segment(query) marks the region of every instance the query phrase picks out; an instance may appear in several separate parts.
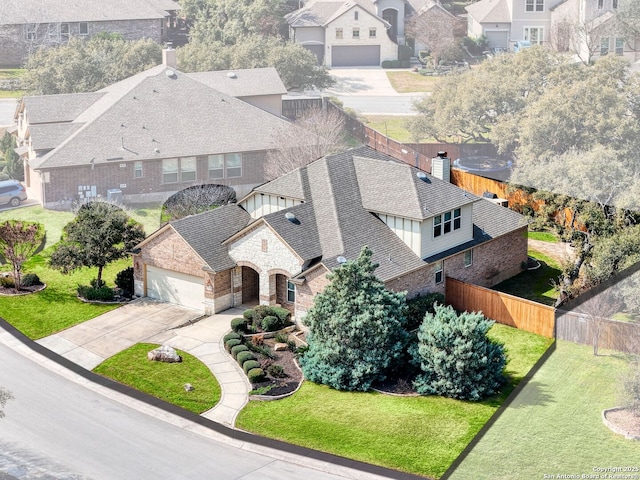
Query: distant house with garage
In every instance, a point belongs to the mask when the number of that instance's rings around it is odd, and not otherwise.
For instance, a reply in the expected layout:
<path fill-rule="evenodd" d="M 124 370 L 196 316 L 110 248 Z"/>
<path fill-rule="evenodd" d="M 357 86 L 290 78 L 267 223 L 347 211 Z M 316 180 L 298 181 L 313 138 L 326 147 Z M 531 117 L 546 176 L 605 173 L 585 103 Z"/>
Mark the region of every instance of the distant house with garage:
<path fill-rule="evenodd" d="M 89 38 L 101 32 L 118 33 L 128 40 L 150 39 L 158 43 L 168 40 L 170 34 L 176 27 L 179 4 L 173 0 L 110 0 L 107 4 L 100 0 L 69 1 L 65 0 L 1 0 L 0 5 L 0 67 L 22 65 L 29 54 L 43 47 L 65 44 L 73 37 Z"/>
<path fill-rule="evenodd" d="M 17 152 L 24 158 L 25 182 L 31 197 L 38 199 L 46 208 L 67 208 L 72 201 L 96 197 L 116 198 L 129 203 L 161 202 L 177 191 L 196 184 L 212 183 L 232 186 L 241 197 L 265 181 L 263 164 L 269 151 L 275 149 L 274 134 L 284 129 L 298 129 L 281 115 L 281 96 L 287 91 L 274 68 L 225 72 L 209 72 L 185 74 L 170 66 L 175 49 L 165 53 L 165 63 L 93 93 L 68 94 L 24 97 L 16 110 L 14 132 L 18 141 Z"/>
<path fill-rule="evenodd" d="M 256 188 L 237 203 L 171 222 L 150 235 L 135 249 L 134 262 L 135 294 L 159 299 L 212 314 L 245 303 L 280 304 L 301 318 L 312 304 L 314 296 L 327 285 L 326 275 L 346 261 L 355 259 L 364 245 L 373 250 L 373 261 L 379 264 L 376 274 L 390 289 L 408 292 L 409 296 L 432 291 L 444 291 L 446 276 L 490 287 L 520 271 L 527 258 L 527 221 L 517 213 L 471 194 L 449 183 L 367 147 L 363 147 L 323 158 Z"/>

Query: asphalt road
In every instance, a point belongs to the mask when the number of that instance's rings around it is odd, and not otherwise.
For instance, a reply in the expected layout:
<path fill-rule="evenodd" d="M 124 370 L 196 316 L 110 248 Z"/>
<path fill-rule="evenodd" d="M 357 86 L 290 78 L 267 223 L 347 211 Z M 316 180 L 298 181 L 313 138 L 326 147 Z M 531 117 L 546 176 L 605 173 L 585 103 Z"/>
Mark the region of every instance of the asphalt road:
<path fill-rule="evenodd" d="M 423 97 L 420 93 L 419 95 L 387 96 L 354 96 L 350 95 L 346 96 L 339 95 L 338 99 L 343 102 L 344 107 L 352 108 L 362 114 L 369 115 L 415 115 L 416 113 L 413 109 L 413 102 Z"/>
<path fill-rule="evenodd" d="M 15 112 L 16 106 L 16 99 L 0 99 L 0 126 L 6 126 L 14 124 L 13 117 Z"/>
<path fill-rule="evenodd" d="M 27 479 L 77 480 L 81 479 L 156 480 L 169 479 L 262 480 L 291 478 L 327 480 L 350 478 L 364 478 L 356 471 L 353 476 L 339 476 L 267 456 L 231 443 L 222 442 L 199 433 L 195 426 L 172 424 L 104 396 L 34 362 L 0 342 L 0 384 L 10 390 L 16 398 L 7 403 L 4 409 L 6 417 L 0 420 L 0 480 Z"/>

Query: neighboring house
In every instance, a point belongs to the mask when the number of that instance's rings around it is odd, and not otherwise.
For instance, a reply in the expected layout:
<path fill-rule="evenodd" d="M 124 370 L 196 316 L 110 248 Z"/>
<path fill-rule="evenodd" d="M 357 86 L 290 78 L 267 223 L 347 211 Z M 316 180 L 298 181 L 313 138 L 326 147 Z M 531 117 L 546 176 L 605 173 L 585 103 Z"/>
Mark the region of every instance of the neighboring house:
<path fill-rule="evenodd" d="M 264 181 L 263 165 L 268 151 L 274 149 L 274 134 L 282 129 L 297 128 L 287 120 L 262 109 L 280 110 L 274 105 L 284 89 L 274 69 L 238 70 L 235 78 L 225 75 L 217 85 L 222 88 L 224 82 L 264 83 L 257 98 L 248 98 L 240 87 L 244 101 L 208 86 L 208 81 L 216 77 L 216 73 L 194 75 L 198 80 L 165 65 L 160 65 L 93 93 L 69 94 L 23 97 L 16 111 L 17 126 L 13 128 L 18 140 L 17 152 L 24 158 L 25 182 L 32 198 L 37 198 L 46 208 L 68 208 L 70 201 L 100 196 L 118 198 L 131 203 L 162 201 L 177 191 L 195 184 L 210 183 L 231 185 L 240 197 Z M 223 88 L 234 93 L 234 88 L 227 83 Z M 252 99 L 263 108 L 251 105 Z"/>
<path fill-rule="evenodd" d="M 373 250 L 373 262 L 380 264 L 375 273 L 390 289 L 408 292 L 409 297 L 432 291 L 443 292 L 447 276 L 485 286 L 491 286 L 520 272 L 527 258 L 527 223 L 522 215 L 472 195 L 451 184 L 367 147 L 362 147 L 321 159 L 256 188 L 236 205 L 229 205 L 169 223 L 147 237 L 134 251 L 135 293 L 213 313 L 256 300 L 263 304 L 281 304 L 301 319 L 312 304 L 315 295 L 328 284 L 326 275 L 348 260 L 355 259 L 365 244 Z"/>
<path fill-rule="evenodd" d="M 512 50 L 516 42 L 523 41 L 548 46 L 560 51 L 570 51 L 577 54 L 584 62 L 594 57 L 611 53 L 623 55 L 633 61 L 638 60 L 639 37 L 625 38 L 615 20 L 619 0 L 482 0 L 466 7 L 468 14 L 467 32 L 470 37 L 487 36 L 490 48 Z"/>
<path fill-rule="evenodd" d="M 0 5 L 0 66 L 15 66 L 23 64 L 29 54 L 41 47 L 64 44 L 72 37 L 88 38 L 100 32 L 118 33 L 128 40 L 135 40 L 149 38 L 159 43 L 167 40 L 169 35 L 176 25 L 176 13 L 180 8 L 177 2 L 172 0 L 110 0 L 107 4 L 100 0 L 71 1 L 67 0 L 1 0 Z"/>

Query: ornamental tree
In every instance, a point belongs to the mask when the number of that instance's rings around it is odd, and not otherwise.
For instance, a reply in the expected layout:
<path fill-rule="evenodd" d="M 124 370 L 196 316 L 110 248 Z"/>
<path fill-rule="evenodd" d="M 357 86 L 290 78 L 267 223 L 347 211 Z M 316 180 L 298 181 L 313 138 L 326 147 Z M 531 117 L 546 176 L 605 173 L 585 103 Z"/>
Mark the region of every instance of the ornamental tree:
<path fill-rule="evenodd" d="M 494 342 L 486 336 L 494 322 L 485 318 L 481 313 L 463 313 L 458 315 L 452 307 L 437 305 L 434 314 L 427 313 L 418 332 L 418 345 L 414 352 L 416 362 L 420 364 L 422 371 L 415 380 L 414 387 L 418 393 L 428 395 L 439 395 L 459 399 L 476 401 L 498 392 L 505 380 L 503 371 L 506 361 L 504 346 Z"/>
<path fill-rule="evenodd" d="M 309 349 L 301 359 L 301 365 L 305 376 L 311 381 L 328 385 L 339 390 L 352 390 L 367 391 L 374 382 L 384 380 L 390 368 L 402 358 L 407 341 L 407 335 L 404 329 L 406 306 L 405 293 L 396 293 L 386 289 L 382 281 L 373 274 L 378 265 L 371 263 L 372 250 L 365 246 L 356 260 L 348 261 L 328 276 L 331 283 L 317 296 L 304 321 L 310 327 Z"/>
<path fill-rule="evenodd" d="M 51 255 L 50 264 L 53 268 L 60 269 L 64 274 L 83 267 L 98 267 L 97 281 L 98 285 L 102 284 L 102 270 L 108 264 L 126 256 L 128 251 L 145 238 L 145 234 L 141 225 L 128 217 L 125 211 L 116 205 L 102 201 L 92 201 L 81 206 L 78 210 L 74 219 L 64 227 L 61 241 L 56 246 Z"/>
<path fill-rule="evenodd" d="M 39 223 L 18 221 L 16 220 L 8 220 L 0 224 L 0 254 L 6 261 L 12 265 L 13 275 L 16 291 L 20 290 L 21 282 L 22 265 L 41 247 L 45 237 L 45 231 L 43 225 Z"/>

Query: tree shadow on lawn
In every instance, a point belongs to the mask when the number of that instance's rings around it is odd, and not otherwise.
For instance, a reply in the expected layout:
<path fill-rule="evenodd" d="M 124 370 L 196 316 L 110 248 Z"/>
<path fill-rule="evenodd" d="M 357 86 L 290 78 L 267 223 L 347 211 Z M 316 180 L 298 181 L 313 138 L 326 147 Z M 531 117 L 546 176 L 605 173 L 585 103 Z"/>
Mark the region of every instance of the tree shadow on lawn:
<path fill-rule="evenodd" d="M 556 402 L 548 386 L 541 382 L 534 380 L 530 380 L 509 405 L 509 408 L 520 408 L 532 406 L 546 406 Z"/>

